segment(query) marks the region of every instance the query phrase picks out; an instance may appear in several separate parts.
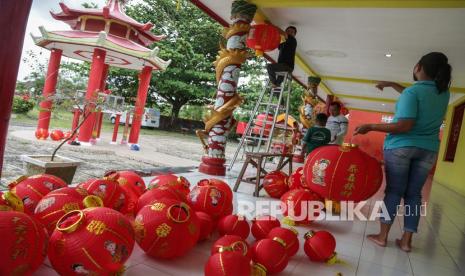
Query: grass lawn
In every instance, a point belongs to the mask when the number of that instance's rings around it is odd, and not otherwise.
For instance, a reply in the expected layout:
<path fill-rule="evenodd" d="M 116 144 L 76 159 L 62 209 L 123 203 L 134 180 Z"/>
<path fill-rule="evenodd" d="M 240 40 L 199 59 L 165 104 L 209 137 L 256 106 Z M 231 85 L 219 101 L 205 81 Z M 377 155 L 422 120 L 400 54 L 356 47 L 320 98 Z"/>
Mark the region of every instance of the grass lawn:
<path fill-rule="evenodd" d="M 50 121 L 50 128 L 51 130 L 55 129 L 70 130 L 72 125 L 73 113 L 68 111 L 62 110 L 54 110 L 52 117 Z M 13 123 L 25 125 L 36 126 L 39 112 L 38 109 L 35 108 L 26 114 L 12 114 L 11 121 Z M 195 134 L 184 134 L 176 132 L 172 132 L 158 129 L 154 129 L 142 128 L 140 132 L 141 135 L 153 135 L 160 136 L 181 137 L 188 138 L 197 139 Z M 114 127 L 107 116 L 104 116 L 104 121 L 102 127 L 102 132 L 112 132 Z M 122 133 L 124 125 L 120 125 L 119 132 Z"/>

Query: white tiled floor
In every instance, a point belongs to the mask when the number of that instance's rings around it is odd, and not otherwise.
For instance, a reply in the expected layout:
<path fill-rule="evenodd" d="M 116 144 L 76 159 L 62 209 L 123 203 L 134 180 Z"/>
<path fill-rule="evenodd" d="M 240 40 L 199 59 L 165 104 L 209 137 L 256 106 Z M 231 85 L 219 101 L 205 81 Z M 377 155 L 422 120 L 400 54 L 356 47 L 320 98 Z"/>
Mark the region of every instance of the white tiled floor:
<path fill-rule="evenodd" d="M 297 227 L 301 242 L 301 246 L 298 253 L 290 260 L 286 270 L 278 275 L 335 275 L 340 272 L 343 276 L 352 275 L 410 275 L 431 276 L 465 275 L 465 207 L 465 197 L 458 194 L 439 184 L 435 183 L 426 185 L 424 192 L 424 198 L 428 203 L 427 216 L 421 220 L 419 232 L 414 238 L 414 250 L 408 254 L 398 249 L 393 241 L 401 235 L 403 222 L 397 219 L 391 231 L 387 248 L 377 247 L 365 238 L 366 234 L 378 232 L 378 222 L 352 221 L 323 221 L 314 223 L 311 228 L 316 230 L 323 229 L 329 231 L 336 236 L 338 256 L 344 263 L 332 265 L 309 262 L 302 248 L 303 236 L 311 227 Z M 203 268 L 209 256 L 210 248 L 216 238 L 200 243 L 184 257 L 170 261 L 161 261 L 152 259 L 146 256 L 137 245 L 130 259 L 126 264 L 127 268 L 125 275 L 135 276 L 144 275 L 169 275 L 178 276 L 187 275 L 192 276 L 203 275 Z M 235 204 L 240 200 L 269 200 L 268 197 L 255 198 L 251 196 L 254 186 L 243 182 L 235 196 Z M 197 172 L 183 174 L 194 186 L 201 179 L 210 177 Z M 52 269 L 46 264 L 34 275 L 55 275 Z M 228 176 L 223 179 L 232 187 L 237 179 L 233 176 Z M 369 203 L 382 198 L 383 192 L 379 191 Z M 368 205 L 364 209 L 364 213 L 370 211 L 372 206 Z M 253 238 L 249 236 L 249 241 L 253 243 Z"/>

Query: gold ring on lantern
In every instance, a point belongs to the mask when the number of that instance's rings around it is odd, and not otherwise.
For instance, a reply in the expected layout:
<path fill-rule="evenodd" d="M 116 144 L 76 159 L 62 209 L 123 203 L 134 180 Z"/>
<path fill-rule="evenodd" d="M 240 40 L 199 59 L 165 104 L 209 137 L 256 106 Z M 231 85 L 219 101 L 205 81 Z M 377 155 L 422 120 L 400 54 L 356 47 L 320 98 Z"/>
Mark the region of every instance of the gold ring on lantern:
<path fill-rule="evenodd" d="M 181 202 L 180 204 L 175 204 L 170 206 L 167 211 L 167 217 L 176 223 L 183 223 L 187 222 L 190 218 L 190 214 L 189 207 L 186 203 Z M 171 211 L 173 207 L 178 207 L 185 211 L 186 215 L 186 218 L 182 220 L 178 218 L 174 218 L 174 217 L 171 213 Z"/>
<path fill-rule="evenodd" d="M 299 233 L 298 232 L 294 227 L 289 227 L 288 229 L 293 232 L 297 237 Z"/>
<path fill-rule="evenodd" d="M 232 252 L 234 251 L 232 247 L 233 246 L 221 246 L 218 248 L 218 252 L 221 253 L 229 251 Z"/>
<path fill-rule="evenodd" d="M 64 215 L 58 220 L 56 225 L 56 229 L 61 232 L 70 233 L 74 232 L 79 227 L 82 222 L 82 221 L 84 218 L 84 212 L 81 210 L 73 210 Z M 62 223 L 64 219 L 65 219 L 76 213 L 79 215 L 79 219 L 77 221 L 70 225 L 66 227 L 60 227 L 60 223 Z"/>
<path fill-rule="evenodd" d="M 241 245 L 242 247 L 243 256 L 246 256 L 248 251 L 248 247 L 246 243 L 243 241 L 237 241 L 233 243 L 230 246 L 230 248 L 234 250 L 236 247 L 237 249 L 237 245 Z"/>
<path fill-rule="evenodd" d="M 316 233 L 312 230 L 308 231 L 304 236 L 305 240 L 306 240 L 313 237 L 315 234 Z"/>
<path fill-rule="evenodd" d="M 253 270 L 252 275 L 255 276 L 265 276 L 267 275 L 267 271 L 265 267 L 262 265 L 258 263 L 255 263 L 253 266 Z"/>
<path fill-rule="evenodd" d="M 90 195 L 88 196 L 87 196 L 83 199 L 83 203 L 86 208 L 97 207 L 103 207 L 104 205 L 102 199 L 99 197 L 94 195 Z"/>
<path fill-rule="evenodd" d="M 278 237 L 274 237 L 273 240 L 279 243 L 285 248 L 287 248 L 287 246 L 286 242 L 282 239 Z"/>
<path fill-rule="evenodd" d="M 358 148 L 358 145 L 357 144 L 349 143 L 343 143 L 342 146 L 342 148 L 347 149 L 351 149 Z"/>

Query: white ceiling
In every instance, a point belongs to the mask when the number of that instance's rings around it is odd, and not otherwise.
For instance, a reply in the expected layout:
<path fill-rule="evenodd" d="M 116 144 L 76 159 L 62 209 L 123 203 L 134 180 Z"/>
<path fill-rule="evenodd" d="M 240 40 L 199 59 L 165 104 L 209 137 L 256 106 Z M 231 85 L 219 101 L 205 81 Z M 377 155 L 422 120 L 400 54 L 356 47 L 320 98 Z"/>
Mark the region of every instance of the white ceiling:
<path fill-rule="evenodd" d="M 299 55 L 319 76 L 331 76 L 375 80 L 387 80 L 403 82 L 412 82 L 412 69 L 421 56 L 432 51 L 440 51 L 446 53 L 453 68 L 453 87 L 465 87 L 465 8 L 436 8 L 432 9 L 408 8 L 263 8 L 263 12 L 272 23 L 284 29 L 287 25 L 295 25 L 298 29 L 297 38 Z M 394 90 L 377 91 L 371 84 L 325 80 L 324 82 L 334 94 L 345 94 L 375 98 L 397 99 L 398 95 Z M 348 107 L 390 112 L 394 112 L 394 104 L 388 101 L 382 106 L 382 102 L 342 97 L 341 99 Z M 229 22 L 231 0 L 201 0 L 204 4 L 225 20 Z M 308 69 L 297 67 L 294 73 L 297 78 L 306 83 Z M 450 98 L 457 99 L 465 94 L 455 94 Z M 327 96 L 324 91 L 319 92 L 323 99 Z M 385 53 L 391 53 L 393 57 L 387 58 Z M 276 51 L 269 56 L 276 57 Z"/>

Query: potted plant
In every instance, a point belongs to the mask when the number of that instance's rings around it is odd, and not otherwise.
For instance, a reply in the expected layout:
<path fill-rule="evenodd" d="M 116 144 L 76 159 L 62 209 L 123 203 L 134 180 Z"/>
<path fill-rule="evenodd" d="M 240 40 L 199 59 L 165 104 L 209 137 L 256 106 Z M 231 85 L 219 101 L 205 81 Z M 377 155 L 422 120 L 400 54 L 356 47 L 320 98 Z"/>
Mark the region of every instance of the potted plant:
<path fill-rule="evenodd" d="M 64 144 L 71 140 L 74 139 L 83 123 L 89 118 L 91 114 L 100 108 L 104 101 L 106 94 L 100 93 L 96 100 L 86 100 L 80 103 L 76 100 L 79 97 L 74 97 L 70 99 L 75 100 L 74 108 L 79 110 L 83 114 L 84 114 L 82 119 L 67 138 L 63 139 L 59 145 L 54 149 L 51 155 L 20 155 L 27 175 L 46 174 L 54 175 L 64 180 L 66 183 L 71 184 L 77 168 L 81 163 L 80 161 L 69 157 L 62 156 L 57 154 Z M 57 95 L 47 97 L 47 100 L 51 100 L 63 102 L 63 99 L 69 99 L 69 97 L 65 97 Z"/>

